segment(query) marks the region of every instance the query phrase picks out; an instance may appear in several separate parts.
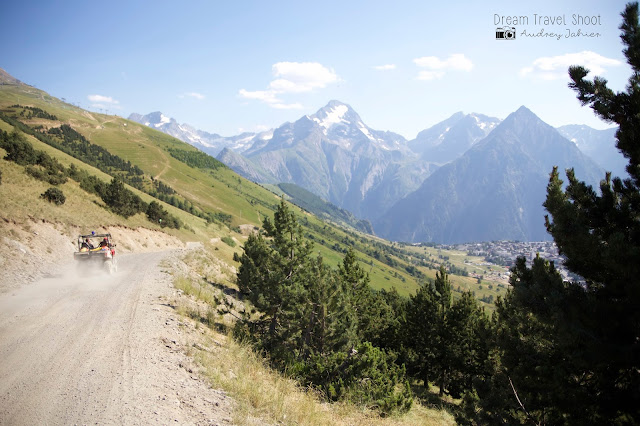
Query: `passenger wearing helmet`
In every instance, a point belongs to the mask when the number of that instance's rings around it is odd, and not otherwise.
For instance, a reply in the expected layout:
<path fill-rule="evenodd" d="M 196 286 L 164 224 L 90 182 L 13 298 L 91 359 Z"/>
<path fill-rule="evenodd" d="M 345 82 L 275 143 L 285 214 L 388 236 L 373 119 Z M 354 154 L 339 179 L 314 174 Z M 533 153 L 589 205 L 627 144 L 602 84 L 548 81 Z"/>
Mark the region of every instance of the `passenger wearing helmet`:
<path fill-rule="evenodd" d="M 99 246 L 100 248 L 109 247 L 109 245 L 107 237 L 106 237 L 100 242 Z"/>
<path fill-rule="evenodd" d="M 94 249 L 94 247 L 93 245 L 87 237 L 83 242 L 81 246 L 81 251 L 87 251 L 93 249 Z"/>

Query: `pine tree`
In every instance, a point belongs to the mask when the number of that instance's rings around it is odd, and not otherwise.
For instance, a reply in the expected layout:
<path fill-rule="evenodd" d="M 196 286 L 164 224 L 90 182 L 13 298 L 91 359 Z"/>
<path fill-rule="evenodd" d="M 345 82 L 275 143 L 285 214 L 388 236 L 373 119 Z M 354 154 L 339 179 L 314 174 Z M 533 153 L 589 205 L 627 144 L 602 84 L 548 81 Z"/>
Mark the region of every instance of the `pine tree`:
<path fill-rule="evenodd" d="M 437 353 L 437 347 L 441 344 L 439 340 L 438 313 L 438 305 L 436 293 L 429 282 L 420 288 L 411 298 L 407 306 L 406 319 L 406 344 L 408 352 L 407 356 L 410 374 L 423 380 L 425 388 L 436 377 Z"/>
<path fill-rule="evenodd" d="M 376 306 L 373 300 L 374 296 L 369 286 L 370 280 L 368 275 L 360 265 L 357 260 L 355 252 L 353 248 L 349 248 L 342 262 L 338 267 L 338 274 L 345 287 L 345 294 L 348 299 L 348 303 L 351 305 L 358 322 L 357 332 L 360 341 L 370 341 L 380 331 L 374 325 L 379 322 L 381 317 L 380 306 Z"/>
<path fill-rule="evenodd" d="M 261 348 L 278 355 L 273 357 L 287 363 L 294 359 L 307 359 L 313 355 L 322 356 L 329 352 L 351 349 L 355 344 L 356 325 L 355 312 L 348 302 L 349 289 L 339 275 L 325 265 L 321 257 L 311 259 L 312 243 L 303 239 L 302 230 L 295 216 L 283 200 L 274 215 L 273 223 L 267 217 L 263 223 L 266 239 L 261 234 L 250 236 L 244 247 L 244 253 L 240 259 L 241 265 L 238 271 L 238 285 L 241 291 L 251 302 L 256 309 L 258 317 L 245 322 L 259 340 Z"/>
<path fill-rule="evenodd" d="M 434 283 L 435 297 L 437 304 L 437 318 L 436 323 L 437 331 L 437 335 L 435 351 L 435 364 L 437 371 L 440 397 L 444 394 L 445 387 L 448 383 L 448 376 L 450 372 L 451 350 L 452 331 L 448 325 L 448 315 L 451 305 L 452 298 L 451 293 L 451 284 L 445 266 L 441 265 L 439 270 L 436 274 L 436 278 Z"/>
<path fill-rule="evenodd" d="M 146 211 L 147 205 L 140 198 L 125 187 L 122 179 L 116 176 L 112 180 L 110 184 L 106 186 L 105 191 L 102 198 L 106 205 L 114 212 L 122 216 L 127 217 L 134 215 L 139 212 Z"/>
<path fill-rule="evenodd" d="M 584 278 L 583 282 L 562 282 L 552 265 L 536 260 L 531 270 L 521 261 L 513 272 L 513 290 L 498 307 L 502 330 L 499 340 L 505 376 L 509 378 L 522 413 L 531 421 L 559 424 L 632 424 L 640 422 L 640 291 L 640 28 L 638 21 L 638 3 L 626 5 L 621 26 L 625 55 L 633 73 L 624 92 L 614 93 L 603 78 L 585 79 L 589 71 L 579 65 L 570 68 L 571 87 L 583 105 L 589 105 L 600 118 L 619 125 L 616 145 L 629 162 L 627 168 L 630 178 L 623 180 L 608 173 L 600 184 L 600 193 L 577 178 L 572 169 L 566 172 L 568 184 L 564 190 L 557 168 L 552 171 L 544 205 L 549 213 L 546 224 L 569 270 Z"/>
<path fill-rule="evenodd" d="M 443 264 L 437 273 L 435 283 L 427 283 L 411 298 L 407 312 L 407 345 L 410 349 L 409 357 L 411 361 L 413 373 L 422 379 L 425 387 L 432 381 L 436 381 L 440 389 L 440 397 L 444 394 L 450 368 L 450 342 L 452 334 L 447 325 L 447 317 L 451 304 L 451 285 L 445 268 Z"/>
<path fill-rule="evenodd" d="M 477 376 L 485 373 L 485 363 L 489 355 L 489 341 L 490 327 L 489 320 L 471 292 L 465 291 L 452 305 L 447 316 L 446 326 L 449 331 L 449 338 L 447 342 L 449 359 L 449 370 L 448 391 L 453 397 L 458 398 L 466 391 L 471 389 L 473 380 Z"/>
<path fill-rule="evenodd" d="M 560 319 L 567 294 L 562 278 L 552 263 L 538 257 L 534 259 L 531 269 L 527 267 L 525 258 L 520 257 L 512 270 L 510 281 L 512 288 L 507 293 L 504 300 L 499 299 L 496 304 L 496 311 L 499 318 L 496 333 L 498 347 L 502 348 L 500 361 L 504 370 L 497 372 L 503 377 L 495 379 L 501 382 L 506 398 L 502 401 L 503 407 L 511 421 L 518 419 L 522 421 L 528 420 L 540 424 L 549 424 L 565 423 L 563 419 L 567 411 L 558 408 L 567 404 L 564 398 L 575 398 L 582 393 L 578 381 L 574 380 L 568 369 L 578 361 L 569 357 L 576 354 L 569 350 L 571 338 L 567 336 L 561 340 L 560 333 L 564 333 Z"/>
<path fill-rule="evenodd" d="M 15 130 L 8 134 L 3 131 L 3 139 L 0 145 L 7 153 L 4 159 L 8 161 L 12 161 L 20 165 L 30 165 L 38 163 L 38 153 L 22 134 Z"/>
<path fill-rule="evenodd" d="M 306 286 L 310 270 L 310 254 L 312 246 L 302 238 L 302 233 L 294 215 L 283 200 L 275 214 L 274 223 L 266 218 L 263 225 L 267 237 L 273 237 L 269 241 L 260 234 L 250 236 L 244 246 L 244 252 L 240 259 L 241 265 L 238 271 L 238 286 L 242 294 L 246 296 L 256 309 L 258 317 L 245 320 L 241 325 L 248 326 L 253 337 L 257 339 L 259 347 L 273 353 L 273 359 L 286 361 L 293 355 L 292 351 L 298 348 L 301 336 L 300 320 L 303 315 L 302 307 L 306 304 Z"/>
<path fill-rule="evenodd" d="M 589 105 L 600 118 L 619 125 L 616 146 L 628 160 L 627 171 L 630 177 L 624 181 L 617 177 L 612 180 L 610 174 L 600 183 L 600 196 L 590 187 L 576 178 L 572 170 L 567 172 L 568 186 L 563 192 L 556 170 L 552 173 L 545 205 L 553 220 L 547 220 L 547 227 L 566 259 L 565 266 L 586 280 L 584 291 L 571 287 L 571 292 L 580 303 L 573 307 L 569 320 L 575 324 L 575 336 L 585 348 L 579 355 L 585 360 L 585 386 L 588 390 L 592 418 L 605 421 L 640 421 L 640 198 L 640 26 L 638 20 L 638 3 L 627 4 L 623 16 L 621 40 L 625 46 L 624 53 L 633 71 L 625 92 L 615 93 L 607 87 L 607 80 L 597 77 L 592 81 L 585 80 L 588 70 L 580 66 L 570 67 L 571 88 L 575 90 L 582 105 Z"/>
<path fill-rule="evenodd" d="M 440 397 L 447 393 L 457 398 L 472 387 L 472 382 L 477 375 L 485 374 L 485 364 L 489 354 L 488 338 L 490 331 L 489 321 L 473 295 L 469 292 L 463 293 L 461 298 L 452 303 L 451 284 L 446 269 L 443 264 L 436 273 L 436 282 L 426 284 L 411 298 L 407 308 L 406 319 L 406 341 L 410 373 L 423 380 L 426 388 L 431 381 L 438 385 Z"/>
<path fill-rule="evenodd" d="M 319 256 L 310 262 L 310 275 L 305 287 L 305 302 L 302 307 L 303 313 L 302 319 L 303 324 L 302 341 L 298 348 L 304 358 L 308 358 L 312 354 L 323 356 L 335 352 L 348 352 L 357 345 L 357 314 L 350 302 L 349 293 L 350 289 L 340 276 L 323 263 L 323 258 Z"/>
<path fill-rule="evenodd" d="M 379 347 L 389 352 L 393 352 L 402 358 L 402 362 L 406 362 L 406 331 L 406 319 L 407 299 L 399 295 L 396 289 L 392 288 L 389 292 L 384 290 L 370 294 L 368 304 L 359 310 L 359 330 L 362 340 L 370 342 L 375 346 Z"/>
<path fill-rule="evenodd" d="M 367 293 L 368 277 L 359 266 L 353 253 L 347 256 L 337 272 L 324 264 L 322 257 L 311 258 L 312 244 L 303 238 L 302 230 L 294 214 L 282 199 L 272 221 L 266 218 L 263 223 L 264 234 L 251 235 L 245 244 L 243 256 L 235 258 L 241 262 L 237 275 L 239 291 L 255 308 L 245 313 L 236 324 L 236 333 L 250 339 L 259 349 L 267 352 L 272 365 L 299 379 L 303 385 L 319 390 L 328 400 L 346 399 L 374 408 L 385 414 L 411 407 L 411 391 L 406 381 L 404 368 L 394 364 L 395 356 L 358 339 L 358 310 L 354 309 L 353 302 L 368 303 Z"/>

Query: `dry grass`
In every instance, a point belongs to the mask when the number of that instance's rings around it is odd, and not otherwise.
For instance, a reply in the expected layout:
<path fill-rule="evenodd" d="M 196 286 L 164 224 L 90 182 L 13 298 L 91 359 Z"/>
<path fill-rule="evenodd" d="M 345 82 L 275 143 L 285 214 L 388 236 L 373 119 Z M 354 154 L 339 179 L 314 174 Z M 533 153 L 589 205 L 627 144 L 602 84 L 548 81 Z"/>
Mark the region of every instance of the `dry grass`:
<path fill-rule="evenodd" d="M 196 281 L 183 277 L 177 277 L 174 281 L 174 288 L 181 290 L 186 294 L 193 297 L 198 301 L 203 302 L 214 307 L 217 305 L 216 300 L 216 295 L 220 291 L 215 291 L 206 283 Z"/>
<path fill-rule="evenodd" d="M 252 424 L 329 425 L 455 425 L 454 417 L 444 410 L 430 409 L 415 403 L 409 412 L 404 415 L 382 418 L 374 412 L 349 404 L 336 403 L 330 404 L 321 401 L 313 392 L 302 389 L 295 382 L 268 368 L 263 360 L 248 347 L 235 341 L 229 337 L 211 332 L 203 344 L 212 350 L 200 350 L 195 353 L 195 359 L 202 367 L 212 386 L 225 390 L 237 403 L 234 415 L 234 423 L 248 425 Z"/>

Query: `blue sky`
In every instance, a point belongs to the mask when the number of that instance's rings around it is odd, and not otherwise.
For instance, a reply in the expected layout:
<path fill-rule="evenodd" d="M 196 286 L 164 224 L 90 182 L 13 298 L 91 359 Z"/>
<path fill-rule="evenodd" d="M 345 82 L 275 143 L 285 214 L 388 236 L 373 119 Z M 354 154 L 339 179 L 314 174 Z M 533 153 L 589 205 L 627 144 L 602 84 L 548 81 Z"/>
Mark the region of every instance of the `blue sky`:
<path fill-rule="evenodd" d="M 372 129 L 396 131 L 411 140 L 419 132 L 459 111 L 480 113 L 503 118 L 523 104 L 553 126 L 578 123 L 598 128 L 609 127 L 579 103 L 567 85 L 567 66 L 582 63 L 608 80 L 614 90 L 623 90 L 631 70 L 623 58 L 618 26 L 625 1 L 488 1 L 481 4 L 457 1 L 436 5 L 423 1 L 245 1 L 151 2 L 7 1 L 0 10 L 0 67 L 19 79 L 84 108 L 127 117 L 132 112 L 145 114 L 155 110 L 204 130 L 228 136 L 245 131 L 264 130 L 315 112 L 333 98 L 350 104 Z M 505 25 L 508 17 L 518 17 L 515 40 L 496 40 L 496 28 Z M 566 37 L 567 31 L 574 33 L 599 33 L 599 37 Z M 533 22 L 560 15 L 564 22 Z M 574 25 L 577 14 L 586 19 Z M 544 37 L 525 37 L 542 32 Z"/>

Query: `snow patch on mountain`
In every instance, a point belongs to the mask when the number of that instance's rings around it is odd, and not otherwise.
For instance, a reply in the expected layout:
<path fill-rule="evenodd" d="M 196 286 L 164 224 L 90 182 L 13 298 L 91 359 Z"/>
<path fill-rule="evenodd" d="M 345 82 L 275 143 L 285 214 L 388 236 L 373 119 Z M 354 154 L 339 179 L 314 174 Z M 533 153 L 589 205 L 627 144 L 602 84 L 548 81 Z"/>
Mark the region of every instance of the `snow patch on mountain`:
<path fill-rule="evenodd" d="M 348 105 L 338 105 L 326 113 L 326 117 L 321 120 L 315 116 L 313 120 L 319 124 L 326 129 L 330 128 L 332 125 L 347 121 L 343 119 L 344 115 L 348 112 Z"/>
<path fill-rule="evenodd" d="M 158 111 L 143 116 L 139 114 L 132 113 L 129 117 L 129 119 L 158 130 L 177 138 L 198 148 L 210 155 L 215 156 L 220 153 L 223 149 L 228 147 L 236 152 L 241 153 L 252 147 L 255 144 L 263 143 L 269 140 L 273 137 L 273 130 L 266 131 L 259 133 L 243 133 L 239 135 L 229 137 L 225 137 L 197 129 L 186 123 L 180 124 L 174 119 L 165 115 Z"/>
<path fill-rule="evenodd" d="M 160 117 L 160 122 L 154 124 L 154 127 L 158 128 L 165 124 L 169 124 L 171 122 L 171 118 L 168 117 L 163 114 L 161 114 Z"/>
<path fill-rule="evenodd" d="M 471 113 L 473 114 L 470 114 L 475 120 L 478 126 L 481 130 L 487 130 L 487 134 L 492 130 L 499 124 L 500 120 L 494 120 L 487 122 L 483 120 L 478 115 Z"/>
<path fill-rule="evenodd" d="M 259 139 L 264 140 L 271 140 L 273 137 L 274 133 L 273 129 L 259 134 L 258 137 Z"/>
<path fill-rule="evenodd" d="M 360 121 L 360 122 L 357 123 L 358 128 L 367 138 L 373 142 L 381 143 L 384 144 L 384 141 L 378 138 L 375 138 L 369 131 L 365 124 Z M 387 148 L 383 146 L 384 149 L 388 149 Z"/>
<path fill-rule="evenodd" d="M 445 138 L 447 133 L 450 131 L 451 127 L 447 127 L 444 131 L 444 132 L 439 135 L 438 140 L 438 144 L 442 142 Z"/>

